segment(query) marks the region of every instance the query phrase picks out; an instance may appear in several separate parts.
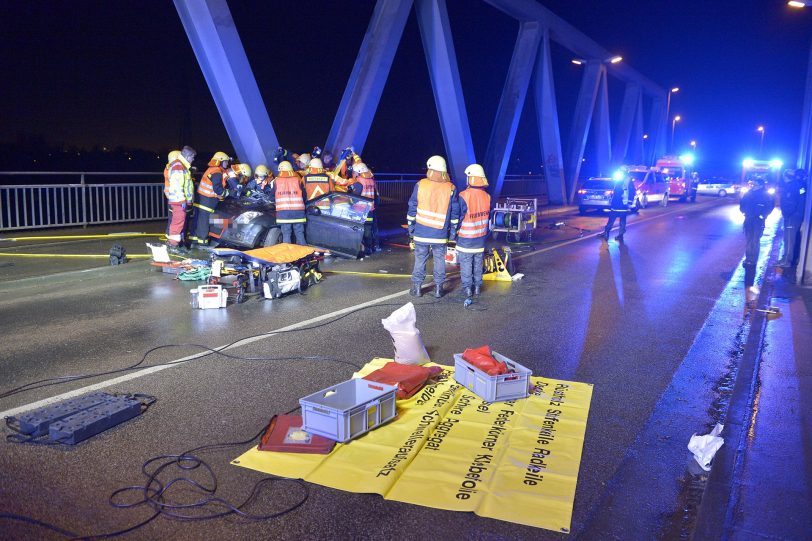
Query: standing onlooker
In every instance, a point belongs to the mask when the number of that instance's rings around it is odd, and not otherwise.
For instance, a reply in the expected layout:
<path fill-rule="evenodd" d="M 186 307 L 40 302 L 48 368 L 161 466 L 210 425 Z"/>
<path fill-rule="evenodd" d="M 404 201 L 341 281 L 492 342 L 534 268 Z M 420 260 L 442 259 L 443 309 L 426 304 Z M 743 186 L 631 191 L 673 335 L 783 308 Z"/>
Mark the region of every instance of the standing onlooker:
<path fill-rule="evenodd" d="M 739 206 L 741 211 L 745 216 L 744 229 L 746 240 L 745 257 L 744 266 L 753 267 L 757 264 L 761 237 L 763 233 L 766 217 L 775 209 L 775 198 L 765 190 L 766 178 L 758 177 L 753 188 L 743 195 Z"/>
<path fill-rule="evenodd" d="M 796 247 L 796 242 L 804 214 L 807 185 L 807 178 L 806 171 L 801 168 L 794 171 L 789 170 L 784 173 L 784 182 L 781 189 L 780 206 L 783 218 L 784 240 L 783 256 L 777 265 L 784 267 L 789 267 L 795 264 L 797 260 Z"/>
<path fill-rule="evenodd" d="M 179 254 L 182 250 L 183 234 L 186 222 L 186 208 L 193 203 L 193 186 L 190 169 L 196 154 L 195 150 L 188 146 L 184 146 L 182 150 L 170 152 L 169 161 L 164 171 L 165 181 L 164 193 L 170 208 L 170 221 L 167 236 L 167 242 L 170 252 Z"/>
<path fill-rule="evenodd" d="M 620 224 L 618 234 L 615 238 L 618 242 L 622 241 L 626 230 L 626 221 L 631 209 L 631 205 L 635 198 L 636 189 L 633 181 L 631 177 L 616 180 L 614 185 L 610 207 L 611 211 L 603 233 L 599 236 L 604 239 L 608 239 L 611 230 L 616 219 L 620 218 Z"/>
<path fill-rule="evenodd" d="M 462 285 L 467 298 L 479 297 L 483 280 L 483 263 L 485 243 L 489 233 L 489 220 L 491 201 L 490 195 L 485 191 L 488 184 L 484 170 L 480 164 L 471 164 L 466 168 L 465 173 L 467 177 L 468 188 L 459 194 L 460 214 L 461 218 L 457 236 L 456 248 L 460 271 Z"/>
<path fill-rule="evenodd" d="M 454 186 L 447 173 L 447 166 L 444 158 L 434 155 L 427 162 L 427 176 L 416 184 L 409 201 L 407 218 L 409 235 L 413 238 L 415 246 L 414 254 L 415 260 L 412 275 L 413 284 L 409 294 L 418 297 L 422 295 L 422 283 L 426 275 L 426 266 L 430 252 L 433 258 L 433 274 L 435 286 L 434 296 L 438 298 L 442 297 L 445 277 L 445 258 L 447 241 L 456 239 L 456 231 L 459 220 L 459 205 Z"/>

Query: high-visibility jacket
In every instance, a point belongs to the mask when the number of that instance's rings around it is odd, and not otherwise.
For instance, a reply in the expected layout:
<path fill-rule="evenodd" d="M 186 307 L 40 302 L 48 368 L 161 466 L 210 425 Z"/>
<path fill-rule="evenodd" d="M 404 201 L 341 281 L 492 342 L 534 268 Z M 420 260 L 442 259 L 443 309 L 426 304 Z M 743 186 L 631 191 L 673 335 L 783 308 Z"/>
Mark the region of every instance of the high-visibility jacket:
<path fill-rule="evenodd" d="M 219 166 L 212 166 L 206 170 L 198 186 L 197 191 L 198 195 L 209 198 L 223 199 L 227 180 L 225 175 L 226 170 Z"/>
<path fill-rule="evenodd" d="M 410 198 L 407 217 L 410 227 L 414 227 L 413 238 L 415 242 L 434 244 L 447 243 L 450 228 L 455 231 L 459 220 L 459 204 L 454 185 L 448 180 L 436 181 L 425 178 L 417 183 Z"/>
<path fill-rule="evenodd" d="M 321 196 L 335 191 L 333 180 L 326 172 L 312 172 L 307 174 L 303 177 L 307 198 L 307 202 Z"/>
<path fill-rule="evenodd" d="M 363 197 L 375 200 L 377 195 L 376 184 L 374 178 L 371 173 L 363 173 L 356 177 L 356 184 L 360 184 L 361 188 L 360 195 Z M 375 208 L 373 203 L 371 210 Z"/>
<path fill-rule="evenodd" d="M 483 252 L 486 240 L 489 233 L 489 220 L 491 197 L 483 187 L 470 187 L 459 194 L 460 212 L 462 217 L 459 225 L 456 249 L 459 251 L 473 253 Z"/>
<path fill-rule="evenodd" d="M 193 184 L 190 169 L 190 165 L 182 156 L 180 158 L 168 163 L 164 171 L 164 181 L 165 179 L 164 193 L 168 203 L 181 203 L 185 202 L 191 204 L 193 200 Z"/>
<path fill-rule="evenodd" d="M 301 177 L 294 173 L 289 173 L 290 176 L 282 176 L 288 174 L 285 172 L 281 172 L 274 182 L 274 194 L 276 209 L 276 223 L 302 223 L 306 221 L 305 214 L 304 192 Z"/>

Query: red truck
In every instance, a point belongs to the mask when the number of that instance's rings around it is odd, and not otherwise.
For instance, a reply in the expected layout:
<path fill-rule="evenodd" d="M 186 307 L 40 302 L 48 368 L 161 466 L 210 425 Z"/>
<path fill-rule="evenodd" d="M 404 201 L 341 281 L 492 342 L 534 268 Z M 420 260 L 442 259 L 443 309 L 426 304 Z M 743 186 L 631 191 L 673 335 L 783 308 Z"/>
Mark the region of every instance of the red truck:
<path fill-rule="evenodd" d="M 687 201 L 691 193 L 691 185 L 690 172 L 687 164 L 684 159 L 676 156 L 665 156 L 657 160 L 655 166 L 657 171 L 663 175 L 669 187 L 668 193 L 670 197 L 677 197 L 681 203 Z"/>

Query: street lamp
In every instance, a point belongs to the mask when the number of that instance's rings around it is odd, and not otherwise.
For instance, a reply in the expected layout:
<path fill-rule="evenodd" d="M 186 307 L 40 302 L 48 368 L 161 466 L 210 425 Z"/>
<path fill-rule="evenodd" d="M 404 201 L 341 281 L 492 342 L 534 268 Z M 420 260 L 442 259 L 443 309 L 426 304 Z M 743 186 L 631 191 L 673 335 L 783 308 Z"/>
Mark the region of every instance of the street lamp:
<path fill-rule="evenodd" d="M 760 132 L 761 136 L 760 141 L 760 147 L 759 154 L 761 155 L 763 152 L 763 145 L 765 134 L 765 130 L 764 126 L 758 126 L 756 131 Z"/>
<path fill-rule="evenodd" d="M 667 98 L 666 119 L 670 117 L 670 107 L 671 97 L 672 93 L 676 93 L 679 92 L 680 88 L 678 87 L 674 87 L 668 90 Z"/>
<path fill-rule="evenodd" d="M 812 6 L 812 1 L 807 0 L 803 1 L 799 0 L 791 0 L 787 2 L 787 6 L 798 8 L 802 8 Z"/>
<path fill-rule="evenodd" d="M 695 140 L 693 140 L 690 142 L 690 146 L 691 146 L 693 151 L 697 150 L 696 149 L 696 146 L 697 144 Z"/>
<path fill-rule="evenodd" d="M 681 116 L 679 115 L 675 115 L 672 121 L 671 143 L 670 148 L 671 146 L 672 152 L 673 150 L 674 141 L 675 127 L 677 122 L 681 121 Z"/>
<path fill-rule="evenodd" d="M 622 61 L 623 57 L 619 55 L 616 55 L 601 61 L 596 59 L 593 61 L 597 62 L 616 64 Z M 581 58 L 573 58 L 571 61 L 572 64 L 579 65 L 583 65 L 588 63 L 588 60 Z"/>

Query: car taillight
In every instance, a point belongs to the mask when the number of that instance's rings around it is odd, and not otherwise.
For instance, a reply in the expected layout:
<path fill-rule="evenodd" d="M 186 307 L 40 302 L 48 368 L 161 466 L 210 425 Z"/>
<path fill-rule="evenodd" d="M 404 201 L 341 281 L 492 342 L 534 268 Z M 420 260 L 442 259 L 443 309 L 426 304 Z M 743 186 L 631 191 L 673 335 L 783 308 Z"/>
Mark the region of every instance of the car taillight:
<path fill-rule="evenodd" d="M 585 189 L 582 189 L 578 190 L 578 193 L 583 195 L 584 193 L 585 195 L 586 191 Z"/>
<path fill-rule="evenodd" d="M 612 195 L 613 191 L 611 190 L 606 190 L 603 194 L 607 196 Z"/>

